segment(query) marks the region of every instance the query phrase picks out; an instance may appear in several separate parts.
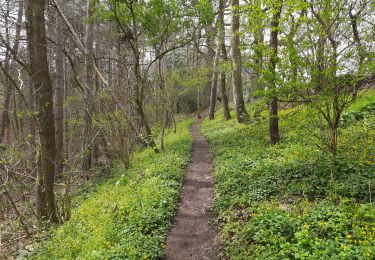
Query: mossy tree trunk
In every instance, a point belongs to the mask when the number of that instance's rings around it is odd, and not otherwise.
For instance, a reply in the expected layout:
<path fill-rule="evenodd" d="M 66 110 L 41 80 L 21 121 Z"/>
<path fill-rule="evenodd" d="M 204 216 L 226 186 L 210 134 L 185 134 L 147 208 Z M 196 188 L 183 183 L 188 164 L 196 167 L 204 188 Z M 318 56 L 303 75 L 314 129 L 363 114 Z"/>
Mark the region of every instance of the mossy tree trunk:
<path fill-rule="evenodd" d="M 244 100 L 242 85 L 242 64 L 240 46 L 239 27 L 240 23 L 239 0 L 231 0 L 232 16 L 232 21 L 231 26 L 232 30 L 231 45 L 232 59 L 233 73 L 232 80 L 233 88 L 236 113 L 237 119 L 239 123 L 246 122 L 249 118 L 248 114 L 245 107 Z"/>
<path fill-rule="evenodd" d="M 65 76 L 64 55 L 63 51 L 64 47 L 64 41 L 63 20 L 61 16 L 57 14 L 56 21 L 56 81 L 54 95 L 54 101 L 55 109 L 54 107 L 55 123 L 56 128 L 55 130 L 56 146 L 57 150 L 55 170 L 58 177 L 62 175 L 63 170 L 64 140 L 64 109 L 65 85 L 65 81 L 64 74 Z"/>
<path fill-rule="evenodd" d="M 276 71 L 278 48 L 278 42 L 279 22 L 281 14 L 283 2 L 282 0 L 280 1 L 275 1 L 273 4 L 273 10 L 274 10 L 271 21 L 270 47 L 271 50 L 269 66 L 269 70 L 272 72 L 272 76 L 270 85 L 271 95 L 271 101 L 269 105 L 269 127 L 270 143 L 275 144 L 279 142 L 280 138 L 279 129 L 278 106 L 278 100 L 276 88 Z"/>
<path fill-rule="evenodd" d="M 53 112 L 53 103 L 52 84 L 48 68 L 44 12 L 46 3 L 45 0 L 26 0 L 26 6 L 25 11 L 27 23 L 26 29 L 27 31 L 28 47 L 30 66 L 31 77 L 34 85 L 36 103 L 38 130 L 40 142 L 38 154 L 37 191 L 36 197 L 37 205 L 37 217 L 40 219 L 56 222 L 58 221 L 55 208 L 54 185 L 54 165 L 56 154 L 55 131 L 55 126 Z"/>

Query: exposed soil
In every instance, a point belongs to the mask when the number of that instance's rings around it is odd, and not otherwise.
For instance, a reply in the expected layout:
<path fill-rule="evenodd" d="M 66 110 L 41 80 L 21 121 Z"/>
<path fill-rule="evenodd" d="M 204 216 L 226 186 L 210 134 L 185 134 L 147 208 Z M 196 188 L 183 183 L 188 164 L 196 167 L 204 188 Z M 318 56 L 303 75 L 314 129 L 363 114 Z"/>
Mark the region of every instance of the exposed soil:
<path fill-rule="evenodd" d="M 193 140 L 192 160 L 187 169 L 186 177 L 181 195 L 181 199 L 178 212 L 175 217 L 173 222 L 173 226 L 167 237 L 166 252 L 166 259 L 174 260 L 185 259 L 203 260 L 206 259 L 219 259 L 220 246 L 219 248 L 217 227 L 210 223 L 212 216 L 211 211 L 213 198 L 212 179 L 212 156 L 210 152 L 207 140 L 200 134 L 198 129 L 201 121 L 197 118 L 190 130 Z"/>

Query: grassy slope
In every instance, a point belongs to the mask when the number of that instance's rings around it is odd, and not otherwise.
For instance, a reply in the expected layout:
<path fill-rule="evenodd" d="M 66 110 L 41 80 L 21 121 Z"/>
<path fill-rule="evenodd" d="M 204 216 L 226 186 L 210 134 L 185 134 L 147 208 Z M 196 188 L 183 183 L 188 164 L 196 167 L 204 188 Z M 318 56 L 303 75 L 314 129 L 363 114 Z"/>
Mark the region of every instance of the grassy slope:
<path fill-rule="evenodd" d="M 319 148 L 321 142 L 310 136 L 319 134 L 318 118 L 313 110 L 303 106 L 281 111 L 280 122 L 282 141 L 279 145 L 272 147 L 268 146 L 268 123 L 266 117 L 267 113 L 263 111 L 258 121 L 248 125 L 239 125 L 234 119 L 224 123 L 220 110 L 216 119 L 212 121 L 205 120 L 201 127 L 201 131 L 208 136 L 215 158 L 215 207 L 221 227 L 221 234 L 226 244 L 226 254 L 228 258 L 238 259 L 371 259 L 375 253 L 375 208 L 370 202 L 370 193 L 374 194 L 375 178 L 375 139 L 375 113 L 362 111 L 370 103 L 375 104 L 375 92 L 364 93 L 345 115 L 346 120 L 340 130 L 339 151 L 336 161 L 332 163 L 327 155 Z M 256 104 L 247 108 L 252 114 L 258 109 Z M 357 115 L 365 114 L 365 119 Z M 334 181 L 330 181 L 333 174 Z"/>
<path fill-rule="evenodd" d="M 73 211 L 71 220 L 55 230 L 50 239 L 40 245 L 35 254 L 30 258 L 41 259 L 125 259 L 155 259 L 163 255 L 163 249 L 165 238 L 165 233 L 169 227 L 171 219 L 175 212 L 184 175 L 184 168 L 190 157 L 192 142 L 188 129 L 191 123 L 190 119 L 178 125 L 178 134 L 169 133 L 166 137 L 166 151 L 157 156 L 150 148 L 136 153 L 133 157 L 132 167 L 126 171 L 120 163 L 113 168 L 115 177 L 103 184 L 85 200 Z"/>

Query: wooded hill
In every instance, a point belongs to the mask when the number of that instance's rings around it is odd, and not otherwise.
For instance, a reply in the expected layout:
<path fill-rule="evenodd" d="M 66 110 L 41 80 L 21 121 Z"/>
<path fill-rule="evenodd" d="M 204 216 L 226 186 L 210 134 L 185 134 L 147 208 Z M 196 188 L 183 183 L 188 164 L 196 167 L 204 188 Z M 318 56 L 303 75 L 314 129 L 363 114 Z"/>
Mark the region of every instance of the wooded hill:
<path fill-rule="evenodd" d="M 0 0 L 0 254 L 7 258 L 21 257 L 46 258 L 107 258 L 114 257 L 134 259 L 162 257 L 166 233 L 176 210 L 185 167 L 189 159 L 192 143 L 188 130 L 192 116 L 204 119 L 201 130 L 209 139 L 213 153 L 215 192 L 214 209 L 222 238 L 224 256 L 233 259 L 327 258 L 370 259 L 375 255 L 373 194 L 374 178 L 374 161 L 375 4 L 367 0 L 217 0 L 147 0 L 49 0 Z"/>

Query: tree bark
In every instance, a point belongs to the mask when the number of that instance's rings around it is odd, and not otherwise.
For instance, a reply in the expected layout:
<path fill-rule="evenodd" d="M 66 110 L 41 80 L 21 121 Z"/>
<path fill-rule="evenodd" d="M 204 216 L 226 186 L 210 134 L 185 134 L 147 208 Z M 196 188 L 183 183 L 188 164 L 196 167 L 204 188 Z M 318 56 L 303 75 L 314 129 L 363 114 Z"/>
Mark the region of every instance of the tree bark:
<path fill-rule="evenodd" d="M 10 102 L 12 95 L 13 91 L 12 84 L 7 76 L 6 76 L 4 87 L 5 90 L 3 104 L 3 110 L 1 114 L 0 129 L 0 143 L 4 142 L 4 138 L 9 127 L 10 123 L 9 114 L 9 110 Z M 24 5 L 23 0 L 20 0 L 18 5 L 17 22 L 16 26 L 15 39 L 13 47 L 13 54 L 17 55 L 18 53 L 20 37 L 22 24 Z M 6 59 L 5 68 L 9 75 L 13 75 L 13 67 L 14 65 L 10 53 L 8 53 Z M 6 13 L 5 22 L 5 26 L 7 43 L 10 44 L 9 39 L 8 18 L 9 14 Z M 7 1 L 7 12 L 9 13 L 9 1 Z"/>
<path fill-rule="evenodd" d="M 86 24 L 85 33 L 85 37 L 84 41 L 85 47 L 85 87 L 86 109 L 84 119 L 85 122 L 84 131 L 83 155 L 82 170 L 90 170 L 92 163 L 92 147 L 91 143 L 92 133 L 92 120 L 91 116 L 93 108 L 93 93 L 95 86 L 94 54 L 93 41 L 94 35 L 94 24 L 90 22 Z M 91 15 L 92 5 L 93 1 L 87 0 L 86 5 L 86 18 L 89 18 Z"/>
<path fill-rule="evenodd" d="M 269 128 L 270 141 L 273 145 L 280 141 L 279 129 L 278 118 L 278 101 L 276 97 L 272 99 L 269 107 L 270 109 Z"/>
<path fill-rule="evenodd" d="M 55 122 L 56 130 L 55 128 L 56 148 L 57 148 L 55 168 L 56 176 L 61 176 L 63 172 L 64 148 L 64 110 L 65 84 L 65 77 L 64 55 L 63 51 L 64 47 L 63 18 L 59 15 L 57 15 L 56 20 L 56 82 L 54 96 L 54 108 Z"/>
<path fill-rule="evenodd" d="M 228 60 L 226 47 L 225 44 L 225 30 L 224 19 L 224 15 L 226 0 L 219 0 L 219 8 L 218 12 L 219 26 L 218 39 L 218 43 L 220 47 L 221 56 L 224 61 Z M 231 118 L 229 109 L 228 98 L 226 87 L 226 72 L 222 70 L 220 77 L 220 90 L 223 108 L 224 120 L 228 120 Z"/>
<path fill-rule="evenodd" d="M 218 64 L 220 52 L 220 46 L 219 41 L 217 44 L 213 66 L 213 70 L 211 84 L 210 98 L 209 117 L 210 120 L 214 119 L 216 107 L 217 90 L 218 76 Z"/>
<path fill-rule="evenodd" d="M 232 59 L 233 73 L 232 80 L 236 113 L 237 119 L 240 124 L 248 120 L 249 120 L 249 116 L 247 112 L 245 107 L 244 100 L 242 85 L 242 66 L 240 46 L 239 29 L 239 25 L 240 25 L 239 21 L 240 15 L 239 10 L 239 0 L 231 0 L 232 16 L 232 20 L 231 29 L 232 27 L 231 48 Z"/>
<path fill-rule="evenodd" d="M 4 82 L 5 82 L 4 87 L 5 92 L 4 95 L 3 103 L 2 105 L 3 107 L 1 115 L 0 132 L 0 143 L 4 143 L 7 130 L 8 129 L 10 124 L 9 113 L 9 109 L 10 101 L 12 93 L 12 88 L 8 79 L 5 79 Z M 6 66 L 5 64 L 5 69 L 9 71 L 9 62 L 7 62 Z"/>
<path fill-rule="evenodd" d="M 359 17 L 357 16 L 360 14 L 353 14 L 353 8 L 351 5 L 349 12 L 350 20 L 352 28 L 354 43 L 355 41 L 358 56 L 359 60 L 358 66 L 358 70 L 359 74 L 363 73 L 363 65 L 365 60 L 366 54 L 366 50 L 362 44 L 359 31 L 358 28 L 358 21 Z M 355 87 L 352 94 L 355 99 L 357 95 L 358 88 Z"/>
<path fill-rule="evenodd" d="M 168 108 L 166 107 L 165 106 L 162 121 L 161 128 L 160 143 L 160 147 L 161 151 L 164 151 L 165 145 L 164 139 L 165 135 L 165 129 L 167 128 L 168 120 Z"/>
<path fill-rule="evenodd" d="M 262 0 L 254 0 L 253 3 L 253 12 L 257 12 L 256 13 L 255 17 L 250 20 L 254 23 L 253 30 L 253 35 L 254 39 L 253 46 L 253 51 L 254 67 L 251 71 L 250 80 L 250 85 L 251 91 L 263 90 L 260 82 L 261 72 L 263 68 L 263 54 L 262 47 L 264 43 L 264 20 L 265 20 L 262 16 L 265 11 L 262 7 Z M 254 98 L 249 95 L 248 100 L 249 102 Z"/>
<path fill-rule="evenodd" d="M 279 142 L 280 138 L 279 130 L 278 109 L 278 100 L 276 90 L 276 83 L 275 85 L 276 75 L 277 56 L 278 50 L 278 30 L 279 22 L 281 14 L 283 2 L 282 1 L 278 1 L 274 3 L 274 11 L 271 22 L 270 48 L 271 49 L 270 64 L 269 68 L 272 73 L 271 85 L 270 83 L 272 98 L 269 107 L 269 127 L 270 143 L 275 144 Z"/>
<path fill-rule="evenodd" d="M 27 23 L 26 29 L 27 33 L 31 77 L 33 81 L 36 102 L 38 127 L 40 142 L 38 158 L 37 189 L 37 215 L 39 219 L 43 219 L 54 222 L 58 222 L 55 209 L 54 186 L 54 164 L 56 155 L 55 128 L 53 112 L 53 100 L 52 85 L 49 73 L 47 55 L 44 12 L 45 8 L 45 0 L 26 0 L 26 6 L 25 10 Z"/>
<path fill-rule="evenodd" d="M 211 108 L 212 94 L 215 96 L 215 100 L 213 106 L 214 111 L 215 109 L 216 99 L 216 90 L 212 93 L 213 91 L 213 86 L 217 90 L 217 72 L 214 79 L 215 69 L 215 65 L 214 65 L 217 54 L 214 49 L 215 49 L 215 36 L 216 32 L 213 23 L 208 23 L 205 27 L 206 41 L 207 47 L 207 51 L 205 54 L 205 59 L 206 65 L 208 69 L 208 73 L 207 77 L 209 78 L 205 87 L 202 91 L 202 93 L 210 93 L 210 95 L 202 95 L 201 100 L 204 107 L 210 106 L 209 113 L 210 118 Z M 208 0 L 211 5 L 213 0 Z M 214 70 L 210 69 L 214 66 Z"/>
<path fill-rule="evenodd" d="M 0 125 L 0 142 L 3 143 L 4 141 L 4 137 L 6 133 L 6 131 L 9 127 L 10 123 L 9 114 L 9 108 L 12 91 L 11 83 L 9 78 L 5 75 L 4 76 L 4 98 L 2 104 L 3 108 L 2 109 Z M 5 40 L 8 45 L 10 45 L 9 19 L 8 19 L 10 15 L 10 1 L 8 0 L 5 5 L 6 5 L 5 9 L 6 8 L 4 20 L 5 32 L 6 38 Z M 5 63 L 4 67 L 5 73 L 9 74 L 10 66 L 10 54 L 8 49 L 5 54 Z"/>
<path fill-rule="evenodd" d="M 325 81 L 324 78 L 324 68 L 325 70 L 324 61 L 324 54 L 325 48 L 324 43 L 325 39 L 321 36 L 320 35 L 317 43 L 316 60 L 316 70 L 314 74 L 313 75 L 313 79 L 316 83 L 315 91 L 313 92 L 318 93 L 323 89 L 323 85 Z"/>
<path fill-rule="evenodd" d="M 28 122 L 29 125 L 28 132 L 30 147 L 30 162 L 31 160 L 30 167 L 31 171 L 35 173 L 35 169 L 37 168 L 37 157 L 36 136 L 36 125 L 37 123 L 34 116 L 30 116 Z M 34 85 L 32 81 L 32 79 L 28 74 L 26 81 L 26 85 L 28 97 L 27 104 L 28 102 L 28 107 L 32 115 L 35 111 L 35 98 Z M 36 177 L 35 174 L 32 176 Z"/>
<path fill-rule="evenodd" d="M 215 52 L 214 64 L 213 65 L 214 70 L 212 75 L 211 90 L 210 102 L 209 117 L 210 120 L 214 119 L 216 107 L 217 92 L 218 76 L 218 64 L 221 55 L 226 61 L 227 57 L 225 46 L 225 37 L 224 14 L 225 4 L 224 0 L 219 0 L 218 16 L 217 25 L 218 32 L 217 37 L 217 46 Z M 224 115 L 225 120 L 228 120 L 230 117 L 228 104 L 228 100 L 225 88 L 225 83 L 226 77 L 225 72 L 222 72 L 220 79 L 221 92 L 223 105 Z"/>

